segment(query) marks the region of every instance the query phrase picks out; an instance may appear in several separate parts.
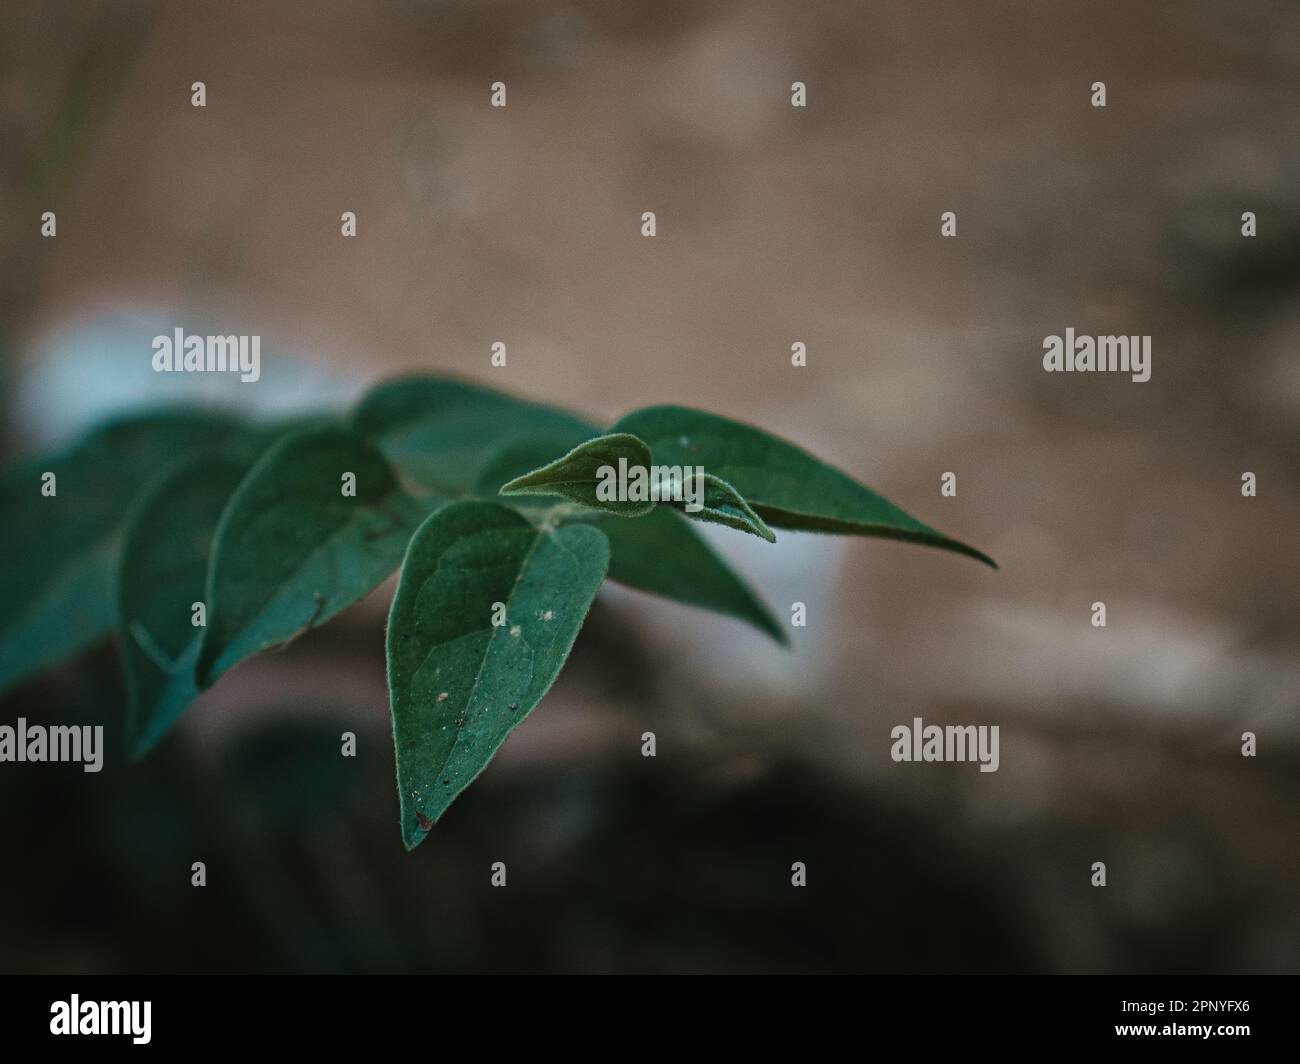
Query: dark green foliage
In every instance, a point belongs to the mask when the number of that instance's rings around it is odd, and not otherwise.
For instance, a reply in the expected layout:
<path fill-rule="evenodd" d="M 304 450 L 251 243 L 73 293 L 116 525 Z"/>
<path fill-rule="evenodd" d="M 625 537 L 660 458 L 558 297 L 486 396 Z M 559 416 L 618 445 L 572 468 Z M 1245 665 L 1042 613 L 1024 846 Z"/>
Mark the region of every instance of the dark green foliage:
<path fill-rule="evenodd" d="M 135 498 L 167 463 L 188 453 L 219 447 L 237 428 L 233 420 L 192 412 L 159 414 L 105 425 L 60 454 L 23 462 L 0 477 L 0 511 L 4 516 L 4 547 L 0 586 L 3 618 L 0 622 L 0 690 L 80 649 L 108 631 L 113 621 L 113 569 L 123 524 Z M 53 474 L 53 495 L 42 495 L 45 473 Z"/>
<path fill-rule="evenodd" d="M 741 619 L 784 644 L 786 634 L 771 612 L 692 527 L 691 520 L 720 524 L 775 541 L 772 527 L 901 539 L 956 551 L 993 564 L 986 555 L 922 524 L 874 492 L 784 440 L 723 417 L 677 407 L 651 407 L 625 416 L 607 433 L 566 411 L 521 400 L 461 381 L 418 377 L 383 384 L 347 415 L 259 427 L 197 410 L 170 411 L 109 424 L 60 455 L 24 462 L 0 478 L 6 540 L 0 577 L 0 690 L 69 655 L 115 626 L 129 693 L 125 737 L 133 757 L 149 751 L 200 692 L 241 661 L 324 623 L 402 569 L 386 636 L 403 839 L 409 849 L 419 842 L 551 687 L 604 578 Z M 673 466 L 669 483 L 684 492 L 647 498 L 609 494 L 609 470 Z M 41 492 L 45 472 L 55 474 L 56 492 Z"/>
<path fill-rule="evenodd" d="M 746 424 L 701 411 L 670 405 L 638 410 L 618 420 L 612 431 L 631 433 L 646 441 L 659 464 L 703 464 L 709 472 L 727 481 L 769 525 L 777 528 L 883 537 L 920 543 L 966 554 L 997 568 L 990 557 L 925 525 L 868 488 L 792 444 Z"/>
<path fill-rule="evenodd" d="M 410 545 L 388 623 L 388 671 L 404 843 L 414 848 L 459 793 L 483 770 L 510 731 L 538 704 L 560 671 L 609 566 L 609 544 L 602 532 L 589 526 L 537 527 L 513 510 L 489 502 L 463 501 L 441 508 L 420 527 Z"/>
<path fill-rule="evenodd" d="M 230 499 L 215 533 L 207 582 L 209 615 L 198 663 L 199 680 L 206 687 L 242 659 L 279 644 L 331 618 L 375 588 L 398 568 L 408 542 L 430 502 L 403 491 L 392 468 L 373 445 L 342 425 L 304 430 L 279 440 L 249 472 Z M 355 495 L 345 494 L 345 477 L 354 477 Z"/>
<path fill-rule="evenodd" d="M 135 508 L 123 533 L 116 582 L 116 627 L 128 692 L 125 734 L 129 754 L 137 757 L 150 749 L 199 693 L 196 670 L 204 628 L 194 624 L 193 604 L 203 603 L 212 539 L 224 508 L 246 472 L 246 465 L 226 458 L 206 455 L 180 463 L 154 481 Z"/>

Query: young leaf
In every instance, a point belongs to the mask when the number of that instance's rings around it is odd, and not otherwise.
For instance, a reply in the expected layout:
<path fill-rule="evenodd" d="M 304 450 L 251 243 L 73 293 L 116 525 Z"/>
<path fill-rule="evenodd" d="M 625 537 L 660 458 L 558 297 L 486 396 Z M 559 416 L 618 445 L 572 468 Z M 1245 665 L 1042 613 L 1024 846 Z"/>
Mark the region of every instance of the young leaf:
<path fill-rule="evenodd" d="M 758 536 L 772 543 L 776 542 L 776 536 L 767 525 L 754 511 L 743 497 L 728 482 L 706 472 L 699 478 L 702 482 L 702 509 L 693 511 L 686 504 L 680 507 L 690 518 L 723 525 Z"/>
<path fill-rule="evenodd" d="M 894 504 L 793 444 L 751 426 L 721 416 L 678 406 L 658 406 L 635 411 L 620 419 L 610 431 L 633 433 L 647 442 L 658 464 L 703 465 L 707 471 L 728 481 L 767 523 L 778 528 L 883 537 L 918 543 L 962 553 L 996 568 L 996 563 L 984 553 L 919 522 Z"/>
<path fill-rule="evenodd" d="M 198 666 L 199 685 L 206 688 L 235 663 L 325 622 L 375 588 L 396 569 L 412 532 L 437 499 L 417 499 L 400 489 L 395 473 L 374 446 L 341 425 L 298 431 L 277 442 L 251 469 L 230 500 L 215 533 L 207 585 L 208 625 L 203 637 Z M 351 474 L 356 495 L 344 494 Z"/>
<path fill-rule="evenodd" d="M 24 461 L 0 480 L 0 509 L 5 521 L 5 549 L 0 554 L 0 600 L 4 605 L 0 629 L 0 690 L 82 648 L 110 629 L 113 619 L 113 570 L 121 524 L 135 497 L 164 462 L 216 446 L 236 430 L 238 421 L 190 408 L 113 422 L 96 430 L 62 454 Z M 41 493 L 46 472 L 54 474 L 53 496 Z"/>
<path fill-rule="evenodd" d="M 525 437 L 509 440 L 495 449 L 479 470 L 471 496 L 501 502 L 500 489 L 507 483 L 546 464 L 558 454 L 563 454 L 574 446 L 573 432 L 551 432 L 540 430 Z M 514 496 L 505 504 L 515 507 L 552 507 L 555 499 L 542 496 Z"/>
<path fill-rule="evenodd" d="M 608 537 L 610 548 L 609 579 L 646 592 L 735 617 L 750 624 L 782 644 L 788 644 L 788 637 L 769 609 L 679 513 L 670 508 L 660 507 L 636 522 L 603 515 L 574 518 L 597 527 Z"/>
<path fill-rule="evenodd" d="M 404 476 L 450 497 L 465 495 L 476 486 L 486 462 L 506 443 L 539 435 L 548 437 L 548 446 L 563 441 L 550 455 L 600 433 L 598 428 L 559 408 L 530 402 L 460 380 L 415 375 L 381 384 L 363 397 L 350 419 L 357 432 L 374 442 Z"/>
<path fill-rule="evenodd" d="M 135 759 L 150 750 L 199 693 L 195 671 L 204 628 L 193 626 L 192 605 L 203 601 L 210 546 L 220 516 L 247 469 L 247 464 L 213 456 L 183 461 L 159 477 L 135 507 L 125 526 L 116 584 L 118 640 L 127 681 L 128 697 L 125 732 L 128 754 Z"/>
<path fill-rule="evenodd" d="M 418 844 L 455 798 L 481 772 L 508 735 L 541 700 L 561 668 L 609 565 L 608 541 L 598 529 L 580 524 L 540 530 L 511 509 L 480 500 L 450 503 L 427 519 L 411 540 L 390 614 L 387 640 L 388 668 L 403 840 L 408 850 Z"/>
<path fill-rule="evenodd" d="M 630 434 L 611 434 L 587 441 L 548 464 L 513 480 L 501 487 L 500 495 L 559 495 L 590 507 L 625 517 L 641 516 L 653 509 L 656 502 L 620 500 L 601 489 L 612 482 L 610 472 L 615 478 L 622 462 L 624 468 L 639 468 L 648 474 L 651 464 L 650 450 L 643 441 Z"/>

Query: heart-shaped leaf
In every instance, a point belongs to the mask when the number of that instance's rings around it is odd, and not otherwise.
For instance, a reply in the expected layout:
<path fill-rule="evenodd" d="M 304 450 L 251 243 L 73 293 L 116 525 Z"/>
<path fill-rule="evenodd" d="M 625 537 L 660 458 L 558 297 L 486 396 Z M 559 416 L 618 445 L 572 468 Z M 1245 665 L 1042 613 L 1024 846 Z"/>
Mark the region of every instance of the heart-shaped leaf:
<path fill-rule="evenodd" d="M 779 528 L 881 537 L 919 543 L 965 554 L 996 568 L 996 563 L 982 552 L 925 525 L 862 484 L 791 443 L 749 425 L 706 412 L 677 406 L 656 406 L 635 411 L 620 419 L 610 431 L 633 433 L 650 446 L 655 462 L 672 465 L 702 465 L 712 474 L 727 481 L 769 525 Z"/>
<path fill-rule="evenodd" d="M 109 630 L 114 618 L 113 575 L 121 524 L 138 494 L 171 460 L 218 446 L 239 428 L 237 420 L 191 408 L 118 421 L 99 428 L 59 455 L 28 460 L 6 474 L 0 484 L 0 511 L 4 516 L 5 546 L 0 555 L 0 600 L 5 606 L 0 626 L 0 690 L 84 647 Z M 45 483 L 53 485 L 54 495 L 42 494 Z"/>
<path fill-rule="evenodd" d="M 646 592 L 738 618 L 763 631 L 782 644 L 788 644 L 788 637 L 769 609 L 679 513 L 670 508 L 660 507 L 635 522 L 605 515 L 577 518 L 604 531 L 610 546 L 609 579 Z"/>
<path fill-rule="evenodd" d="M 387 639 L 389 679 L 403 840 L 409 850 L 419 843 L 455 798 L 483 770 L 507 736 L 541 700 L 563 665 L 609 564 L 608 541 L 598 529 L 581 524 L 541 529 L 510 509 L 489 502 L 465 501 L 450 504 L 428 518 L 412 538 L 390 614 Z"/>
<path fill-rule="evenodd" d="M 215 535 L 207 587 L 208 623 L 197 664 L 200 687 L 207 687 L 237 662 L 324 623 L 374 589 L 396 569 L 415 527 L 440 498 L 411 496 L 399 486 L 396 474 L 374 446 L 344 426 L 330 426 L 294 432 L 271 447 L 240 484 L 222 516 Z"/>
<path fill-rule="evenodd" d="M 637 437 L 626 433 L 601 436 L 583 443 L 545 466 L 518 477 L 501 487 L 500 494 L 504 496 L 526 495 L 561 496 L 590 507 L 625 517 L 641 516 L 653 509 L 656 502 L 649 497 L 651 457 L 649 448 Z M 642 472 L 646 491 L 637 499 L 627 499 L 627 492 L 617 489 L 627 487 L 629 470 Z"/>

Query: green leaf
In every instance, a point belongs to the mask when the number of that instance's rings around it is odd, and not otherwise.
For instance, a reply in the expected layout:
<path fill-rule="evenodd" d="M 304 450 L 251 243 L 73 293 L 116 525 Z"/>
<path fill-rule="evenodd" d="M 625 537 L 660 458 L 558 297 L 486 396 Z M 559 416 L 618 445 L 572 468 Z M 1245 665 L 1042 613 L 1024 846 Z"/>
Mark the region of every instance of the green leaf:
<path fill-rule="evenodd" d="M 198 665 L 200 687 L 207 687 L 235 663 L 326 622 L 378 586 L 396 569 L 415 527 L 439 498 L 416 498 L 400 488 L 395 473 L 375 447 L 344 426 L 331 426 L 298 431 L 277 442 L 252 468 L 227 505 L 215 534 L 207 586 L 208 626 L 204 634 Z M 355 474 L 355 497 L 342 494 L 345 473 Z"/>
<path fill-rule="evenodd" d="M 666 468 L 654 465 L 649 447 L 637 436 L 627 433 L 614 433 L 587 440 L 555 460 L 515 478 L 499 489 L 502 496 L 561 496 L 591 508 L 625 517 L 645 516 L 659 501 L 685 512 L 689 517 L 738 529 L 775 543 L 775 535 L 731 485 L 710 473 L 696 474 L 690 466 Z M 620 498 L 607 487 L 629 487 L 635 474 L 644 476 L 647 499 L 635 501 Z M 662 476 L 660 483 L 653 483 L 651 476 Z"/>
<path fill-rule="evenodd" d="M 968 555 L 996 568 L 996 563 L 984 553 L 919 522 L 894 504 L 793 444 L 746 424 L 702 411 L 676 406 L 657 406 L 634 411 L 618 421 L 610 431 L 633 433 L 647 442 L 658 464 L 703 465 L 706 471 L 729 482 L 767 524 L 780 528 L 882 537 L 929 545 Z"/>
<path fill-rule="evenodd" d="M 603 515 L 573 519 L 596 526 L 608 537 L 610 548 L 609 579 L 652 594 L 728 615 L 749 623 L 782 644 L 789 644 L 787 634 L 764 603 L 677 511 L 661 507 L 635 522 Z"/>
<path fill-rule="evenodd" d="M 90 644 L 112 626 L 114 614 L 113 575 L 120 529 L 134 499 L 155 474 L 178 457 L 216 447 L 238 428 L 235 419 L 189 408 L 112 422 L 94 431 L 62 454 L 28 460 L 6 473 L 0 483 L 0 513 L 4 514 L 5 544 L 0 556 L 0 601 L 5 605 L 0 627 L 0 690 Z M 56 495 L 41 495 L 44 472 L 55 473 Z"/>
<path fill-rule="evenodd" d="M 117 634 L 128 690 L 125 736 L 128 755 L 136 760 L 148 752 L 200 693 L 196 671 L 204 630 L 191 624 L 192 605 L 204 598 L 215 531 L 225 507 L 257 458 L 279 439 L 299 431 L 331 425 L 335 419 L 310 414 L 252 427 L 225 436 L 218 448 L 199 457 L 181 461 L 155 480 L 134 506 L 125 523 L 117 567 Z"/>
<path fill-rule="evenodd" d="M 486 501 L 452 503 L 425 520 L 410 544 L 388 623 L 388 667 L 403 840 L 408 850 L 419 843 L 460 792 L 482 771 L 508 735 L 542 699 L 565 661 L 609 564 L 608 540 L 598 529 L 580 524 L 542 530 L 512 510 Z M 494 625 L 494 603 L 505 604 L 504 624 Z"/>
<path fill-rule="evenodd" d="M 125 527 L 116 583 L 118 640 L 129 690 L 125 732 L 128 754 L 135 759 L 150 750 L 199 693 L 195 672 L 204 628 L 192 625 L 192 604 L 203 600 L 211 544 L 220 516 L 248 468 L 247 464 L 213 456 L 183 461 L 157 479 L 135 507 Z"/>
<path fill-rule="evenodd" d="M 693 519 L 722 525 L 758 536 L 772 543 L 776 542 L 776 536 L 763 520 L 755 512 L 748 503 L 729 483 L 707 472 L 698 478 L 702 483 L 702 509 L 692 510 L 689 504 L 676 506 Z M 695 474 L 689 474 L 688 482 L 695 478 Z"/>
<path fill-rule="evenodd" d="M 497 447 L 479 470 L 471 495 L 516 507 L 548 507 L 554 505 L 554 500 L 541 496 L 512 496 L 505 504 L 499 495 L 500 489 L 507 483 L 547 463 L 557 454 L 562 454 L 573 446 L 573 433 L 540 430 L 521 438 L 509 440 Z"/>
<path fill-rule="evenodd" d="M 416 375 L 381 384 L 363 398 L 352 414 L 352 427 L 376 444 L 405 477 L 448 496 L 460 496 L 475 490 L 487 462 L 506 444 L 536 436 L 546 437 L 550 456 L 599 433 L 599 429 L 562 409 L 523 400 L 460 380 Z"/>
<path fill-rule="evenodd" d="M 609 472 L 617 473 L 620 468 L 639 468 L 648 472 L 651 465 L 650 451 L 644 442 L 633 435 L 623 433 L 601 436 L 583 443 L 546 465 L 514 479 L 499 489 L 501 495 L 558 495 L 590 507 L 625 517 L 637 517 L 649 512 L 656 504 L 652 501 L 631 501 L 602 497 L 601 485 L 609 483 Z"/>

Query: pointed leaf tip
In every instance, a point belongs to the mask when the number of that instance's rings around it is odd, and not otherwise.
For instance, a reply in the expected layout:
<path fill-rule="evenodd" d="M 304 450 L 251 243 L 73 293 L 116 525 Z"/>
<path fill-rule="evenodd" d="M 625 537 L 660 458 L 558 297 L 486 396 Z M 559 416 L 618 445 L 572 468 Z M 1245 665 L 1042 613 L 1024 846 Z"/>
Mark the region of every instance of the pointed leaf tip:
<path fill-rule="evenodd" d="M 696 527 L 679 509 L 662 506 L 639 520 L 631 521 L 608 515 L 576 518 L 602 529 L 610 543 L 609 579 L 641 591 L 739 619 L 788 647 L 789 635 L 765 603 L 698 532 Z"/>
<path fill-rule="evenodd" d="M 584 523 L 540 530 L 512 509 L 483 500 L 452 503 L 427 518 L 411 540 L 390 614 L 387 636 L 388 670 L 403 842 L 408 850 L 419 844 L 458 795 L 482 772 L 510 732 L 535 708 L 560 672 L 609 565 L 609 543 L 601 531 Z"/>
<path fill-rule="evenodd" d="M 677 406 L 657 406 L 634 411 L 617 421 L 611 431 L 633 433 L 648 443 L 657 462 L 701 464 L 710 472 L 728 482 L 763 520 L 774 528 L 887 538 L 927 545 L 971 556 L 997 569 L 996 563 L 986 554 L 924 524 L 861 483 L 794 444 L 745 423 L 703 411 Z"/>
<path fill-rule="evenodd" d="M 641 469 L 649 473 L 652 464 L 650 449 L 637 437 L 626 432 L 601 436 L 584 442 L 548 464 L 517 477 L 501 487 L 500 494 L 504 496 L 527 495 L 557 495 L 596 509 L 627 517 L 639 517 L 649 512 L 656 504 L 650 500 L 630 500 L 617 490 L 621 471 Z"/>
<path fill-rule="evenodd" d="M 680 507 L 687 516 L 697 520 L 719 524 L 755 535 L 771 543 L 776 543 L 775 533 L 733 486 L 713 474 L 705 473 L 701 476 L 691 475 L 687 481 L 701 481 L 700 498 L 696 504 L 700 508 L 692 510 L 690 503 Z"/>

